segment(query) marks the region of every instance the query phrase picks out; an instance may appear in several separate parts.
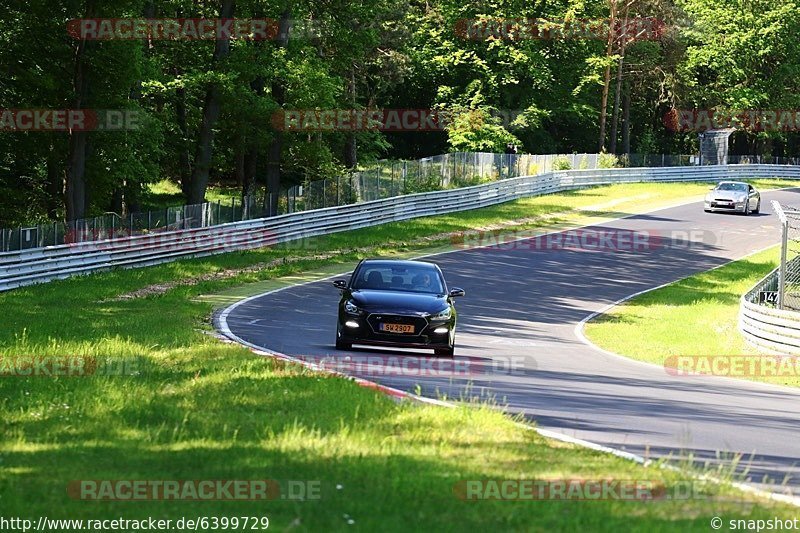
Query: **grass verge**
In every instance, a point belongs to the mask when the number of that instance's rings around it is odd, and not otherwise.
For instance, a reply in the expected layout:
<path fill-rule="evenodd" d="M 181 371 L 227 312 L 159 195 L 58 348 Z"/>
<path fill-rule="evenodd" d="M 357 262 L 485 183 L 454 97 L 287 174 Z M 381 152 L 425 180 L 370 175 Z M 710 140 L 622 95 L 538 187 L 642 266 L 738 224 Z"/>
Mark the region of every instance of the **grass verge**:
<path fill-rule="evenodd" d="M 671 365 L 675 360 L 667 361 L 672 356 L 706 356 L 721 357 L 760 354 L 757 350 L 747 343 L 737 329 L 740 297 L 777 266 L 779 257 L 779 247 L 773 247 L 743 259 L 729 263 L 719 268 L 692 276 L 662 288 L 648 292 L 629 300 L 587 323 L 584 330 L 587 338 L 602 348 L 637 360 L 663 365 L 666 361 Z M 731 376 L 789 386 L 800 386 L 800 375 L 753 375 L 745 369 L 734 369 Z"/>
<path fill-rule="evenodd" d="M 725 514 L 739 518 L 790 517 L 795 509 L 746 497 L 726 486 L 695 484 L 689 498 L 643 502 L 614 499 L 599 501 L 462 501 L 453 493 L 456 482 L 484 479 L 640 480 L 666 486 L 669 493 L 685 486 L 682 476 L 543 438 L 518 426 L 491 406 L 468 406 L 452 409 L 398 403 L 348 381 L 289 367 L 204 334 L 213 303 L 198 296 L 221 293 L 248 282 L 261 283 L 310 270 L 349 265 L 364 255 L 414 254 L 447 245 L 449 232 L 503 225 L 515 230 L 581 224 L 652 209 L 695 197 L 707 188 L 704 184 L 634 184 L 595 188 L 524 200 L 476 211 L 396 223 L 316 239 L 307 243 L 171 263 L 151 268 L 114 271 L 0 293 L 0 361 L 5 367 L 26 356 L 77 356 L 139 361 L 136 372 L 114 376 L 68 377 L 5 377 L 0 380 L 0 409 L 4 433 L 0 446 L 0 506 L 3 516 L 89 519 L 266 516 L 278 530 L 363 530 L 454 529 L 464 524 L 516 530 L 666 530 L 706 529 L 710 517 Z M 319 499 L 267 501 L 85 501 L 69 497 L 66 488 L 72 480 L 275 479 L 286 489 L 292 481 L 319 481 Z M 157 284 L 171 284 L 168 290 L 125 299 L 119 297 Z M 212 274 L 232 270 L 232 275 L 216 278 Z"/>

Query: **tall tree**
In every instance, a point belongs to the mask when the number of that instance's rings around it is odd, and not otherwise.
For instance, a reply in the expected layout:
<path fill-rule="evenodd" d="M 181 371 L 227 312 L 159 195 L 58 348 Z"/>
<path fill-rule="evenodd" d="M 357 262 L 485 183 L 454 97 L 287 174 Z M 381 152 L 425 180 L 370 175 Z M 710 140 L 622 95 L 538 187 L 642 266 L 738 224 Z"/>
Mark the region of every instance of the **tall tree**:
<path fill-rule="evenodd" d="M 84 130 L 74 130 L 70 132 L 69 143 L 69 151 L 66 175 L 66 215 L 68 222 L 85 217 L 86 212 L 87 194 L 85 179 L 88 144 L 88 132 Z M 87 51 L 87 40 L 84 36 L 76 42 L 74 57 L 73 97 L 71 109 L 84 109 L 89 87 Z M 93 18 L 95 11 L 95 0 L 86 0 L 83 14 L 86 19 Z"/>
<path fill-rule="evenodd" d="M 207 89 L 202 114 L 190 183 L 187 200 L 188 204 L 197 204 L 205 202 L 205 195 L 208 184 L 209 174 L 213 152 L 214 128 L 219 117 L 221 101 L 221 83 L 216 79 L 211 81 Z M 223 38 L 215 40 L 215 45 L 212 63 L 212 68 L 220 68 L 223 61 L 230 53 L 230 39 Z M 235 0 L 221 0 L 219 17 L 223 19 L 230 19 L 234 16 Z"/>

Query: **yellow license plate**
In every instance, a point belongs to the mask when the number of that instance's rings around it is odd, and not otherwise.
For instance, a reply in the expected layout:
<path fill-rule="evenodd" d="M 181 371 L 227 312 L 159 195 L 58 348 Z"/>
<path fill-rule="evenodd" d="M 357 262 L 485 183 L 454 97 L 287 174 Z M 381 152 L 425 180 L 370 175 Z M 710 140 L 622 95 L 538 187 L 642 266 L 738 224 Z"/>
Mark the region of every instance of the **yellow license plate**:
<path fill-rule="evenodd" d="M 414 333 L 414 325 L 399 324 L 389 323 L 380 323 L 380 330 L 393 333 Z"/>

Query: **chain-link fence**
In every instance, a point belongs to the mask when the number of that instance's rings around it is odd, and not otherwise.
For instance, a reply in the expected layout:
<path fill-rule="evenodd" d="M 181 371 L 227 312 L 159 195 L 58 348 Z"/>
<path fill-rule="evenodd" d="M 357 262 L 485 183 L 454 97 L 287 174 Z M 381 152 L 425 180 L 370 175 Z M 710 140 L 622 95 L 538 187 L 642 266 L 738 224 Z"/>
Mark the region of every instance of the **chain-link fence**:
<path fill-rule="evenodd" d="M 129 214 L 123 217 L 114 213 L 67 223 L 56 222 L 9 229 L 0 229 L 0 251 L 11 251 L 70 243 L 121 238 L 154 232 L 206 227 L 225 223 L 374 200 L 414 193 L 462 187 L 521 176 L 533 176 L 557 170 L 590 170 L 608 168 L 696 166 L 702 162 L 698 155 L 636 154 L 617 156 L 605 154 L 505 154 L 457 152 L 411 161 L 380 161 L 367 169 L 343 176 L 296 185 L 278 193 L 260 194 L 226 201 L 165 208 L 160 210 Z M 800 164 L 799 158 L 779 158 L 767 156 L 728 156 L 728 164 Z"/>
<path fill-rule="evenodd" d="M 455 152 L 412 161 L 379 161 L 371 167 L 348 176 L 315 181 L 293 187 L 287 192 L 289 212 L 321 208 L 373 200 L 399 195 L 462 187 L 521 176 L 537 175 L 556 170 L 570 170 L 624 167 L 686 166 L 699 164 L 699 157 L 689 155 L 655 155 L 633 154 L 617 157 L 604 154 L 506 154 Z"/>
<path fill-rule="evenodd" d="M 220 201 L 166 208 L 147 212 L 131 213 L 123 217 L 115 213 L 108 213 L 101 216 L 64 223 L 56 222 L 12 229 L 0 229 L 0 251 L 23 250 L 48 246 L 100 240 L 110 240 L 158 232 L 207 227 L 232 222 L 266 217 L 278 213 L 270 213 L 269 196 L 265 198 L 263 194 L 231 199 L 224 202 Z"/>
<path fill-rule="evenodd" d="M 594 170 L 600 168 L 669 167 L 701 165 L 702 159 L 699 155 L 646 154 L 629 154 L 618 156 L 603 154 L 507 154 L 457 152 L 411 161 L 379 161 L 369 168 L 346 176 L 314 181 L 291 187 L 285 194 L 286 212 L 295 212 L 386 198 L 399 195 L 462 187 L 514 177 L 537 175 L 557 170 Z M 800 158 L 786 158 L 744 155 L 727 157 L 727 164 L 773 164 L 800 165 Z"/>
<path fill-rule="evenodd" d="M 773 206 L 781 221 L 781 254 L 778 272 L 777 301 L 778 308 L 800 311 L 800 208 L 780 204 L 773 200 Z"/>

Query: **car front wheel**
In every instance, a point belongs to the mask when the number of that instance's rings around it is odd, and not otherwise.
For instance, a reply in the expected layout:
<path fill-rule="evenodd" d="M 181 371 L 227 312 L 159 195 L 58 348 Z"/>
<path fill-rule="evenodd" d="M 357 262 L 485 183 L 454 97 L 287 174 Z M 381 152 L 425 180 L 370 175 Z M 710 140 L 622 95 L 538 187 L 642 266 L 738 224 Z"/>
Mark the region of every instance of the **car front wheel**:
<path fill-rule="evenodd" d="M 451 346 L 447 348 L 438 348 L 434 349 L 434 351 L 435 355 L 440 356 L 445 356 L 452 357 L 454 354 L 454 346 Z"/>
<path fill-rule="evenodd" d="M 351 349 L 352 345 L 351 343 L 345 342 L 341 340 L 340 332 L 337 326 L 337 335 L 336 339 L 335 346 L 337 350 L 347 350 Z"/>

